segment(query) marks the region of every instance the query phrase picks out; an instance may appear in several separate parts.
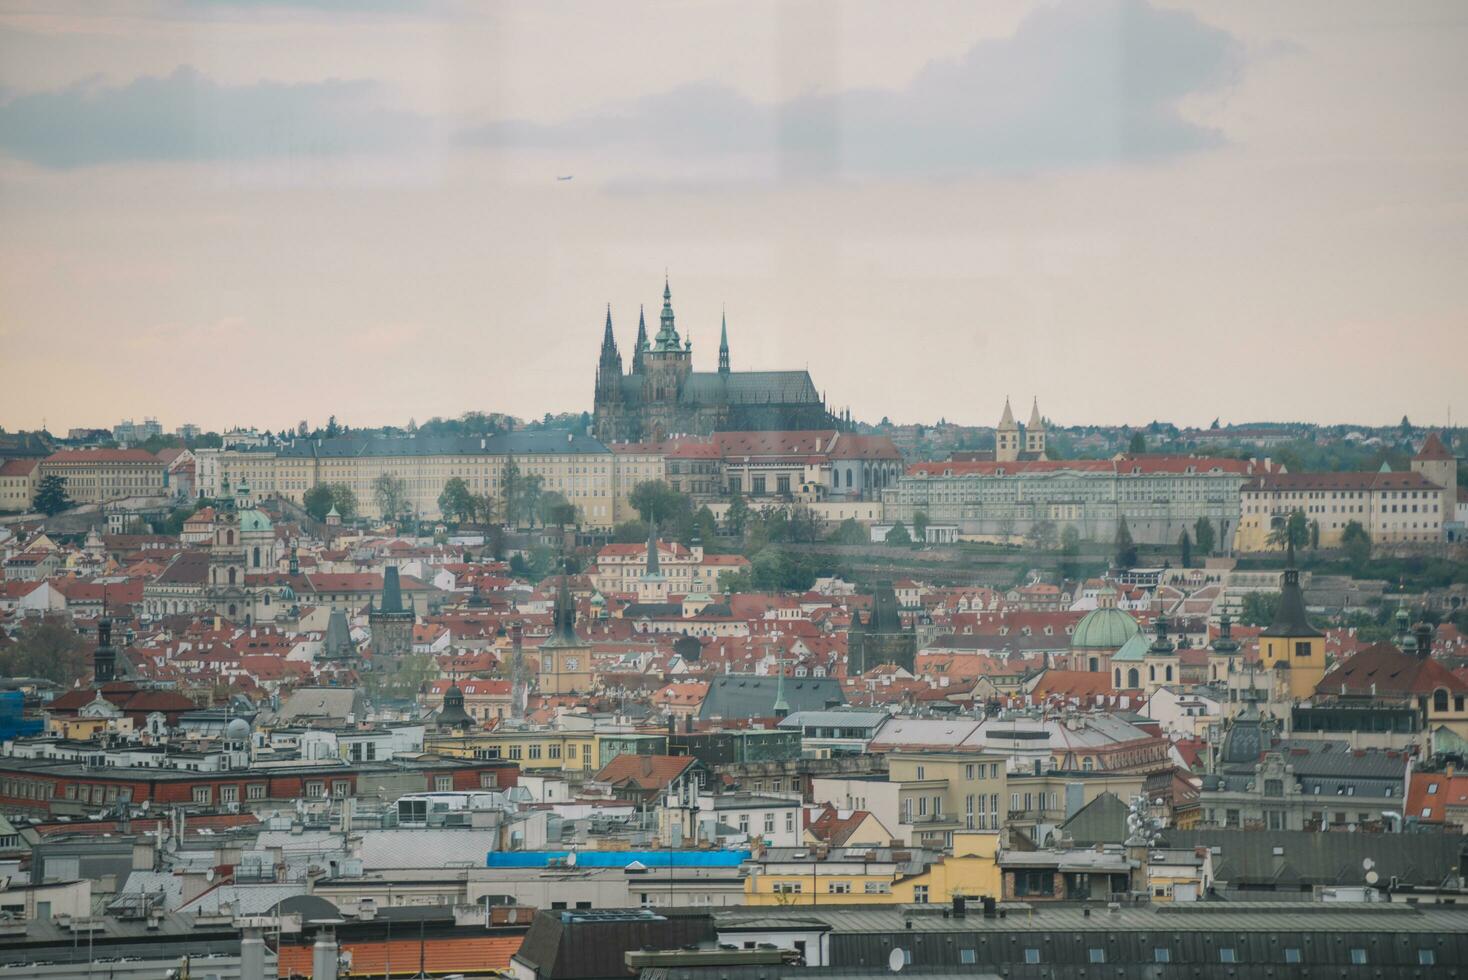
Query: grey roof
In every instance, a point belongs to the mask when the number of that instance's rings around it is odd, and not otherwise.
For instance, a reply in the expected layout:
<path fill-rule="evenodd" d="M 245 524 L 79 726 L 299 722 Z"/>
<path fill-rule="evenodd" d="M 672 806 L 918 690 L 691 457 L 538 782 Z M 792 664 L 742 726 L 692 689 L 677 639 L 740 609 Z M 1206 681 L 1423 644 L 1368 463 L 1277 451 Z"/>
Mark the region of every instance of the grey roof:
<path fill-rule="evenodd" d="M 458 437 L 346 436 L 318 439 L 297 439 L 287 444 L 239 448 L 245 452 L 273 453 L 282 457 L 340 458 L 395 456 L 470 455 L 502 456 L 507 455 L 593 454 L 611 452 L 599 441 L 585 434 L 550 430 L 502 433 L 486 437 Z"/>
<path fill-rule="evenodd" d="M 795 712 L 780 721 L 779 728 L 827 727 L 862 727 L 874 729 L 882 724 L 890 716 L 884 711 L 851 709 L 815 710 Z"/>
<path fill-rule="evenodd" d="M 366 702 L 361 690 L 357 688 L 306 687 L 295 689 L 283 704 L 279 712 L 279 723 L 284 724 L 301 719 L 324 718 L 346 718 L 350 713 L 358 720 L 366 719 Z"/>
<path fill-rule="evenodd" d="M 746 405 L 775 404 L 812 404 L 820 402 L 820 397 L 807 371 L 748 371 L 723 374 L 712 372 L 694 372 L 689 375 L 681 388 L 679 399 L 683 403 Z"/>
<path fill-rule="evenodd" d="M 1108 791 L 1100 794 L 1080 809 L 1062 825 L 1062 832 L 1078 846 L 1088 846 L 1098 843 L 1121 844 L 1127 836 L 1128 805 L 1113 793 Z"/>
<path fill-rule="evenodd" d="M 1363 864 L 1368 858 L 1381 883 L 1396 877 L 1402 884 L 1435 885 L 1455 874 L 1468 848 L 1468 837 L 1454 834 L 1378 834 L 1296 831 L 1267 831 L 1218 829 L 1186 831 L 1172 829 L 1161 831 L 1166 847 L 1206 846 L 1219 849 L 1213 858 L 1215 879 L 1231 888 L 1241 885 L 1272 885 L 1286 890 L 1311 885 L 1365 885 L 1367 868 Z"/>
<path fill-rule="evenodd" d="M 723 674 L 714 678 L 700 709 L 700 720 L 773 717 L 779 677 L 739 674 Z M 791 712 L 827 708 L 827 702 L 845 703 L 845 697 L 838 678 L 786 677 L 783 684 L 783 695 Z"/>

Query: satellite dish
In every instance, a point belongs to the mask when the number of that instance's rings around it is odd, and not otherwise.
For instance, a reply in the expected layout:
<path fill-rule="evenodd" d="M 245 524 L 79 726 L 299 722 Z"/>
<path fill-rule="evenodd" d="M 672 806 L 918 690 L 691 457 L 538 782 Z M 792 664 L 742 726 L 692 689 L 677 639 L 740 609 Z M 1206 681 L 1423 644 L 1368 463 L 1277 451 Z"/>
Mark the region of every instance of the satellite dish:
<path fill-rule="evenodd" d="M 894 973 L 900 972 L 905 964 L 906 955 L 904 950 L 900 948 L 893 948 L 889 954 L 888 961 L 889 970 Z"/>
<path fill-rule="evenodd" d="M 577 863 L 577 852 L 573 850 L 568 853 L 566 860 L 567 867 L 575 867 Z"/>
<path fill-rule="evenodd" d="M 1379 874 L 1373 870 L 1368 870 L 1365 876 L 1365 880 L 1368 884 L 1375 885 L 1379 879 Z"/>
<path fill-rule="evenodd" d="M 1368 857 L 1362 860 L 1362 866 L 1365 871 L 1371 871 L 1374 867 L 1374 860 Z"/>

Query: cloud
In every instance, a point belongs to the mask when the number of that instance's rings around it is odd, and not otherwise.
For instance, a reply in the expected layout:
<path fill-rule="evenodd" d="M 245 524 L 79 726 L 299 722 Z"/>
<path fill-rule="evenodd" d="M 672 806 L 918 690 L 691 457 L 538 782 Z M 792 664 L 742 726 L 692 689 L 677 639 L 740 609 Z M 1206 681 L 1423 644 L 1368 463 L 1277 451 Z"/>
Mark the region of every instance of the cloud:
<path fill-rule="evenodd" d="M 1020 172 L 1166 157 L 1221 145 L 1223 134 L 1185 119 L 1178 105 L 1191 96 L 1224 90 L 1236 76 L 1244 59 L 1240 41 L 1184 12 L 1159 10 L 1139 0 L 1069 0 L 1031 13 L 1011 38 L 981 41 L 956 61 L 930 64 L 902 91 L 864 90 L 800 97 L 775 104 L 758 104 L 715 82 L 690 84 L 552 124 L 515 120 L 493 122 L 462 134 L 469 144 L 509 149 L 626 149 L 648 153 L 655 163 L 744 157 L 788 175 L 958 175 L 975 172 Z"/>
<path fill-rule="evenodd" d="M 365 80 L 336 80 L 299 84 L 264 82 L 235 86 L 219 84 L 191 67 L 181 67 L 165 77 L 145 76 L 117 86 L 95 79 L 54 91 L 17 95 L 0 105 L 0 151 L 44 167 L 62 169 L 126 162 L 249 160 L 381 151 L 427 139 L 431 122 L 413 113 L 387 108 L 380 85 Z"/>

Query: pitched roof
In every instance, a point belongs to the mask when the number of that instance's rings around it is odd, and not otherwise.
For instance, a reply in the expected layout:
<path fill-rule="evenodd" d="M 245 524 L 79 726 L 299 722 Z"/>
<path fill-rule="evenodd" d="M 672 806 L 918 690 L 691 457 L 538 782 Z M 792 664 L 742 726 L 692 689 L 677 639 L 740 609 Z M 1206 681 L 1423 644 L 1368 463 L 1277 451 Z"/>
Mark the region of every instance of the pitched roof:
<path fill-rule="evenodd" d="M 644 789 L 663 789 L 698 761 L 692 756 L 647 755 L 632 753 L 623 753 L 604 766 L 595 776 L 595 781 Z"/>
<path fill-rule="evenodd" d="M 1357 696 L 1408 697 L 1430 694 L 1441 687 L 1452 693 L 1468 693 L 1468 685 L 1435 659 L 1407 655 L 1391 644 L 1383 642 L 1368 647 L 1347 658 L 1317 684 L 1316 693 L 1323 695 L 1344 694 Z"/>
<path fill-rule="evenodd" d="M 1438 433 L 1435 431 L 1428 434 L 1420 450 L 1413 458 L 1417 460 L 1440 460 L 1449 461 L 1455 458 L 1443 442 Z"/>
<path fill-rule="evenodd" d="M 48 464 L 83 464 L 109 462 L 128 463 L 149 463 L 162 467 L 163 463 L 153 453 L 139 449 L 74 449 L 55 452 L 44 461 Z"/>

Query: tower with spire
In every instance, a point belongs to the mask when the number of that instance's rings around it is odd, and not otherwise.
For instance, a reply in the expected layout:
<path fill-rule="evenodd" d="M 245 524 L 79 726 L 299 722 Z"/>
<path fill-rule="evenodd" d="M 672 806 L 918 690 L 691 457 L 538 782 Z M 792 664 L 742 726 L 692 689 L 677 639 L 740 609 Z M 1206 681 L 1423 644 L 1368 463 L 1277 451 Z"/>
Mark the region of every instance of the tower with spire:
<path fill-rule="evenodd" d="M 608 303 L 603 338 L 596 379 L 596 398 L 597 402 L 608 401 L 614 402 L 620 400 L 622 369 L 622 359 L 617 347 L 614 334 L 611 307 Z"/>
<path fill-rule="evenodd" d="M 721 314 L 721 336 L 719 349 L 718 372 L 721 376 L 727 376 L 730 372 L 730 363 L 727 328 L 727 319 L 726 314 Z"/>
<path fill-rule="evenodd" d="M 376 669 L 392 669 L 412 652 L 413 627 L 416 618 L 414 610 L 403 602 L 399 572 L 396 566 L 389 565 L 384 571 L 382 596 L 379 604 L 369 606 L 368 619 L 374 664 Z"/>
<path fill-rule="evenodd" d="M 590 687 L 590 646 L 579 637 L 575 630 L 576 610 L 569 588 L 569 576 L 563 565 L 552 610 L 552 635 L 541 644 L 538 683 L 539 692 L 543 695 L 561 695 L 587 691 Z"/>
<path fill-rule="evenodd" d="M 1275 694 L 1282 698 L 1299 699 L 1311 697 L 1324 676 L 1326 667 L 1324 635 L 1309 623 L 1292 540 L 1287 546 L 1286 567 L 1281 577 L 1281 587 L 1277 610 L 1272 623 L 1260 632 L 1260 665 L 1273 673 Z"/>
<path fill-rule="evenodd" d="M 1037 396 L 1032 403 L 1032 411 L 1024 431 L 1025 453 L 1036 459 L 1043 459 L 1045 455 L 1046 432 L 1043 420 L 1038 408 Z"/>
<path fill-rule="evenodd" d="M 1021 450 L 1021 434 L 1019 426 L 1014 417 L 1009 398 L 1006 397 L 1001 419 L 996 429 L 995 460 L 1001 462 L 1017 461 Z"/>

